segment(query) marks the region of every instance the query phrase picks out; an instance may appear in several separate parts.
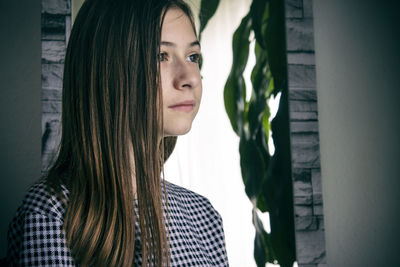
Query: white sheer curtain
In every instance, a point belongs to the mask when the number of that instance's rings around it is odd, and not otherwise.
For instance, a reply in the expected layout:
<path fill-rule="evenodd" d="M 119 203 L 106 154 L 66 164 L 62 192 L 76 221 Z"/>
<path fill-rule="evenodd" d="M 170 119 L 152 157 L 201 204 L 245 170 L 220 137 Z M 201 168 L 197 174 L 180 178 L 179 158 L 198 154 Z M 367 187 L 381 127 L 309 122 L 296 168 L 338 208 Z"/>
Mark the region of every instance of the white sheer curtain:
<path fill-rule="evenodd" d="M 221 0 L 220 5 L 215 15 L 210 21 L 203 33 L 201 42 L 204 61 L 202 70 L 203 80 L 203 96 L 200 110 L 193 124 L 192 130 L 187 135 L 179 137 L 175 151 L 165 165 L 165 175 L 167 180 L 190 189 L 207 197 L 219 212 L 223 218 L 227 249 L 229 259 L 231 267 L 256 266 L 253 256 L 254 228 L 251 221 L 251 204 L 245 193 L 240 171 L 238 146 L 239 140 L 232 129 L 224 108 L 223 97 L 223 88 L 229 73 L 232 61 L 232 35 L 249 9 L 250 0 Z M 200 1 L 189 0 L 195 11 L 199 9 Z"/>

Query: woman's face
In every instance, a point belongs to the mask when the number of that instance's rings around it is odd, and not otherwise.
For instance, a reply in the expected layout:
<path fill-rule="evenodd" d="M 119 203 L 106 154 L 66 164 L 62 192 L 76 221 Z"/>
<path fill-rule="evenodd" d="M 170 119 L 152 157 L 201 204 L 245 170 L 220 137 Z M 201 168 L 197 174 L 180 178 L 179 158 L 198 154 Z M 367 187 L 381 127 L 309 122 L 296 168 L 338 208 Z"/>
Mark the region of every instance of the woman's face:
<path fill-rule="evenodd" d="M 164 136 L 175 136 L 187 133 L 190 129 L 193 121 L 198 111 L 201 99 L 202 91 L 202 84 L 198 61 L 200 57 L 200 46 L 189 19 L 179 8 L 171 8 L 166 12 L 162 28 L 161 39 L 160 53 L 159 57 L 160 61 L 161 82 L 163 97 L 163 106 Z"/>

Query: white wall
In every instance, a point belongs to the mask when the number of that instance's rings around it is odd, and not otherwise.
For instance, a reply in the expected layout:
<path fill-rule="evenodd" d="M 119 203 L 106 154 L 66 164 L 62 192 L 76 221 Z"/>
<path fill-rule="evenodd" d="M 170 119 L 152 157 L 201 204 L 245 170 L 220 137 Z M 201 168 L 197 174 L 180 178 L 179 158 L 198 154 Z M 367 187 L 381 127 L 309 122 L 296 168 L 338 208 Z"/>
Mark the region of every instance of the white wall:
<path fill-rule="evenodd" d="M 0 4 L 0 34 L 1 38 L 0 49 L 0 154 L 0 257 L 5 256 L 7 243 L 6 236 L 8 224 L 22 200 L 29 185 L 40 176 L 41 158 L 40 154 L 41 138 L 41 58 L 40 28 L 41 1 L 24 0 L 20 1 L 2 0 Z"/>
<path fill-rule="evenodd" d="M 400 36 L 398 14 L 400 6 L 393 1 L 378 1 L 314 0 L 314 21 L 320 137 L 321 160 L 327 255 L 328 266 L 399 266 L 400 210 L 400 135 L 400 73 L 399 62 Z"/>

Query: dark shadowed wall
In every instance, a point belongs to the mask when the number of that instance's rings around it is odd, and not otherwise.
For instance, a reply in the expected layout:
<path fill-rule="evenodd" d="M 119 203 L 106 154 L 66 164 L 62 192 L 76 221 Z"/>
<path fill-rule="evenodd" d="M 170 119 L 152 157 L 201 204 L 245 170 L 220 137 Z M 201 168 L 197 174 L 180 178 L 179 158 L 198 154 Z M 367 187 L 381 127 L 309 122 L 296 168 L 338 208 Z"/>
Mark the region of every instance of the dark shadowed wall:
<path fill-rule="evenodd" d="M 400 260 L 398 256 L 400 244 L 400 177 L 400 70 L 400 38 L 398 13 L 399 7 L 398 1 L 379 1 L 313 0 L 317 88 L 319 115 L 321 161 L 327 257 L 328 266 L 399 266 Z"/>
<path fill-rule="evenodd" d="M 40 35 L 41 5 L 40 1 L 24 0 L 19 1 L 1 0 L 0 5 L 0 34 L 1 38 L 0 47 L 0 165 L 0 215 L 0 257 L 4 257 L 6 250 L 6 235 L 8 224 L 22 200 L 24 194 L 31 183 L 40 176 L 41 162 L 40 152 L 41 140 L 41 51 Z"/>

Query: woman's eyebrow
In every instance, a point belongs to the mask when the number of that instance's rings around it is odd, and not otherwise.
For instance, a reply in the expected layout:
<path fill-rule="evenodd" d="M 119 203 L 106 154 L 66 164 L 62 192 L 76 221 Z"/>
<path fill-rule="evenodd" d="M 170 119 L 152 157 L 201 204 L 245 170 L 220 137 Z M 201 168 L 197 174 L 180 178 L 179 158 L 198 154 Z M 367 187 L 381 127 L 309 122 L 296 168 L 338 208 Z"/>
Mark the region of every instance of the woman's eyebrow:
<path fill-rule="evenodd" d="M 159 44 L 166 46 L 175 47 L 177 46 L 176 43 L 171 42 L 167 41 L 161 41 L 161 43 Z M 200 42 L 196 40 L 196 41 L 191 42 L 189 45 L 189 47 L 197 46 L 201 47 L 200 44 Z"/>

